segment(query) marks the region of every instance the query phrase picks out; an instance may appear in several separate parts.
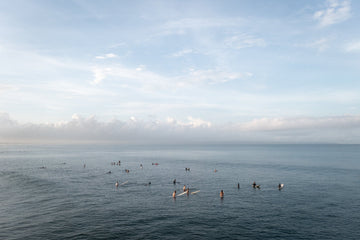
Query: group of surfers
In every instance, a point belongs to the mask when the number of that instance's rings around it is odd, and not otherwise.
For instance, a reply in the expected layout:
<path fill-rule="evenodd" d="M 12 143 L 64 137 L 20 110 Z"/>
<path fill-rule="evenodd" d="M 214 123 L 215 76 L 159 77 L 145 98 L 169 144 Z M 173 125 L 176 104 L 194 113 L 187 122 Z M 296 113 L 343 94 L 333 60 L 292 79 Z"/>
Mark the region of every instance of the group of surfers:
<path fill-rule="evenodd" d="M 260 189 L 260 185 L 257 185 L 255 181 L 254 181 L 252 185 L 254 189 Z M 184 184 L 183 189 L 184 193 L 186 190 L 187 195 L 189 195 L 190 191 L 188 187 L 187 189 L 185 185 Z M 220 192 L 220 197 L 221 199 L 224 198 L 224 192 L 222 189 Z M 280 190 L 282 189 L 284 185 L 280 183 L 279 182 L 278 189 Z M 176 191 L 175 189 L 172 195 L 173 198 L 176 198 Z M 238 183 L 237 186 L 238 189 L 240 189 L 240 183 Z M 176 179 L 174 179 L 173 183 L 176 184 Z"/>
<path fill-rule="evenodd" d="M 190 194 L 190 190 L 188 186 L 187 188 L 185 184 L 183 187 L 183 192 L 187 192 L 186 193 L 188 196 Z M 260 189 L 260 185 L 256 184 L 255 180 L 252 185 L 253 188 L 256 189 Z M 220 198 L 224 198 L 224 192 L 222 189 L 220 192 Z M 280 183 L 279 182 L 278 189 L 280 190 L 282 189 L 284 185 Z M 176 191 L 175 189 L 172 195 L 173 198 L 176 198 Z M 113 161 L 112 165 L 116 165 L 115 164 L 119 165 L 121 164 L 120 160 L 118 163 L 114 163 Z M 120 186 L 119 185 L 118 180 L 115 184 L 116 187 Z M 190 171 L 190 168 L 185 168 L 185 171 Z M 238 189 L 240 189 L 240 183 L 238 183 L 237 186 Z M 173 182 L 174 186 L 176 183 L 176 179 L 174 179 Z M 125 169 L 125 172 L 129 173 L 130 171 L 127 169 Z M 158 163 L 152 163 L 152 165 L 158 165 Z M 140 164 L 140 167 L 143 168 L 143 166 L 144 165 Z M 149 184 L 145 184 L 148 185 L 152 184 L 151 183 L 150 181 Z M 215 172 L 217 172 L 216 168 L 214 171 Z M 111 173 L 111 171 L 107 172 L 110 173 Z"/>

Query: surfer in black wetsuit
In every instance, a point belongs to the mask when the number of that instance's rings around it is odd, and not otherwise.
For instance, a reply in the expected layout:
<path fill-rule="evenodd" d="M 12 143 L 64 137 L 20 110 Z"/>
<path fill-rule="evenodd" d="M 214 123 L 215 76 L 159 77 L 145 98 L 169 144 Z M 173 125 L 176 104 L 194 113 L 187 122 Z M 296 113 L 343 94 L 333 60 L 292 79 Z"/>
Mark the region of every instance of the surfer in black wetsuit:
<path fill-rule="evenodd" d="M 176 183 L 176 179 L 174 179 L 173 182 L 174 186 Z"/>
<path fill-rule="evenodd" d="M 256 189 L 256 185 L 257 187 L 255 180 L 252 185 L 254 189 L 255 187 Z"/>
<path fill-rule="evenodd" d="M 237 187 L 239 190 L 240 188 L 240 184 L 238 182 Z"/>

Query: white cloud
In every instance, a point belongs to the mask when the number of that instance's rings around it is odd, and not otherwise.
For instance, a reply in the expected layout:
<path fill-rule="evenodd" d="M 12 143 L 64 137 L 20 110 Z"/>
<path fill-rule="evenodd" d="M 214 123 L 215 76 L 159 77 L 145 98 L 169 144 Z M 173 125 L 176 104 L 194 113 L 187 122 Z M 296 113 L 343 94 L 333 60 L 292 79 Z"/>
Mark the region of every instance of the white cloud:
<path fill-rule="evenodd" d="M 328 40 L 326 38 L 322 38 L 322 39 L 317 40 L 307 45 L 307 47 L 314 48 L 321 52 L 322 51 L 326 50 L 328 47 Z"/>
<path fill-rule="evenodd" d="M 132 117 L 125 121 L 114 119 L 107 122 L 99 121 L 94 115 L 87 118 L 74 114 L 71 120 L 44 124 L 20 123 L 10 118 L 9 114 L 0 112 L 0 142 L 116 142 L 139 143 L 176 143 L 181 142 L 185 143 L 204 142 L 265 142 L 272 143 L 277 142 L 296 143 L 300 142 L 305 143 L 327 142 L 334 143 L 360 143 L 360 115 L 317 118 L 259 118 L 247 122 L 227 124 L 220 126 L 199 118 L 188 117 L 186 121 L 180 121 L 170 117 L 164 121 L 153 119 L 146 121 Z"/>
<path fill-rule="evenodd" d="M 114 58 L 119 57 L 115 54 L 113 53 L 107 53 L 107 54 L 94 57 L 97 59 L 103 59 Z"/>
<path fill-rule="evenodd" d="M 313 18 L 319 22 L 319 26 L 322 27 L 330 26 L 331 25 L 342 22 L 350 18 L 351 16 L 351 6 L 350 1 L 344 0 L 345 1 L 333 0 L 327 0 L 325 9 L 317 11 L 313 16 Z"/>
<path fill-rule="evenodd" d="M 173 126 L 180 127 L 200 128 L 210 128 L 212 125 L 212 123 L 208 121 L 203 120 L 199 118 L 194 118 L 190 116 L 187 118 L 188 122 L 182 122 L 170 117 L 167 118 L 166 123 L 167 123 Z"/>
<path fill-rule="evenodd" d="M 252 73 L 247 72 L 243 73 L 232 72 L 220 69 L 215 69 L 199 70 L 191 69 L 182 75 L 170 76 L 161 75 L 146 69 L 145 65 L 140 65 L 135 68 L 129 68 L 119 64 L 114 65 L 97 66 L 92 69 L 94 78 L 91 83 L 94 85 L 101 83 L 105 79 L 109 78 L 113 81 L 121 82 L 129 86 L 136 86 L 141 88 L 156 89 L 167 89 L 170 87 L 174 88 L 179 87 L 191 86 L 205 84 L 217 84 L 227 82 L 233 80 L 252 77 Z"/>
<path fill-rule="evenodd" d="M 352 42 L 346 45 L 345 47 L 345 51 L 348 52 L 360 52 L 360 41 L 355 41 L 357 42 Z"/>
<path fill-rule="evenodd" d="M 329 49 L 329 43 L 328 45 L 329 39 L 325 38 L 322 38 L 308 43 L 302 44 L 294 44 L 295 48 L 296 47 L 310 48 L 315 49 L 320 52 L 325 51 L 328 47 Z"/>
<path fill-rule="evenodd" d="M 178 79 L 182 82 L 186 84 L 196 84 L 205 83 L 214 84 L 223 83 L 234 80 L 239 79 L 246 77 L 251 77 L 252 75 L 251 73 L 247 73 L 243 74 L 234 72 L 230 72 L 222 70 L 213 69 L 203 70 L 198 70 L 190 69 L 189 74 Z"/>
<path fill-rule="evenodd" d="M 105 69 L 96 67 L 93 70 L 94 78 L 92 82 L 90 82 L 94 85 L 96 85 L 102 82 L 106 77 L 106 72 L 109 72 L 109 69 L 103 68 Z"/>
<path fill-rule="evenodd" d="M 185 19 L 181 19 L 167 22 L 163 25 L 163 29 L 170 31 L 174 31 L 174 33 L 180 33 L 188 29 L 196 29 L 211 28 L 218 27 L 237 26 L 241 25 L 244 21 L 243 19 L 239 18 L 183 18 Z"/>
<path fill-rule="evenodd" d="M 185 55 L 190 54 L 194 52 L 192 49 L 184 49 L 182 50 L 172 54 L 173 57 L 181 57 Z"/>
<path fill-rule="evenodd" d="M 258 38 L 251 35 L 245 34 L 241 34 L 239 35 L 233 36 L 225 40 L 225 45 L 227 45 L 229 47 L 236 49 L 248 48 L 253 47 L 264 47 L 266 46 L 266 42 L 262 38 Z"/>

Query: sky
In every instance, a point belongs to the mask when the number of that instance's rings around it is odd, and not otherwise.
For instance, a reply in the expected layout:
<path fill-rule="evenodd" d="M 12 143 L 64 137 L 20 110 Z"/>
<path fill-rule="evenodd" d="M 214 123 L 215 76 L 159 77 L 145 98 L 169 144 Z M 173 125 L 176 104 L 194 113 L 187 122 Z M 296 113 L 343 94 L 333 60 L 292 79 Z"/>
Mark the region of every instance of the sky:
<path fill-rule="evenodd" d="M 79 0 L 59 1 L 31 0 L 0 1 L 0 142 L 97 142 L 152 143 L 237 142 L 246 143 L 360 143 L 360 2 L 348 0 L 310 0 L 172 1 L 110 1 Z"/>

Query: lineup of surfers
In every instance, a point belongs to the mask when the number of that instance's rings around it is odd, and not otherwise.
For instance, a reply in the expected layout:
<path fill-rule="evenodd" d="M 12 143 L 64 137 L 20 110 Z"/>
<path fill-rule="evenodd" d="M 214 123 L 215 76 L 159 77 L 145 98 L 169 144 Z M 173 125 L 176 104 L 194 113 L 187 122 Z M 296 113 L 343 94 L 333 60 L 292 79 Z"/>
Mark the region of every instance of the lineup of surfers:
<path fill-rule="evenodd" d="M 190 190 L 188 187 L 187 189 L 185 185 L 183 187 L 183 191 L 187 193 L 188 196 L 190 192 Z M 252 185 L 254 189 L 260 189 L 260 185 L 257 185 L 255 181 Z M 224 197 L 224 192 L 222 189 L 220 192 L 220 198 L 223 199 Z M 284 184 L 279 183 L 278 185 L 278 189 L 281 190 L 284 186 Z M 172 195 L 173 198 L 176 198 L 176 191 L 175 189 Z M 238 189 L 240 189 L 240 183 L 238 183 L 237 186 Z M 174 179 L 175 183 L 174 184 L 176 183 L 176 179 Z"/>
<path fill-rule="evenodd" d="M 190 194 L 190 189 L 184 185 L 183 188 L 184 195 L 186 191 L 187 196 L 188 195 Z M 258 185 L 255 181 L 252 183 L 252 187 L 255 189 L 260 189 L 260 185 Z M 222 189 L 220 192 L 220 197 L 221 199 L 224 198 L 224 192 Z M 278 185 L 278 189 L 281 190 L 284 186 L 284 184 L 279 183 Z M 111 165 L 120 165 L 121 163 L 119 160 L 117 163 L 113 162 L 112 161 Z M 176 191 L 175 189 L 172 195 L 173 198 L 176 198 Z M 120 186 L 119 182 L 117 181 L 116 180 L 115 186 L 118 187 Z M 174 186 L 177 182 L 175 178 L 173 181 Z M 237 188 L 240 189 L 240 183 L 237 183 Z M 129 173 L 130 171 L 131 170 L 125 169 L 125 172 Z M 151 185 L 151 182 L 150 182 L 144 185 L 148 186 Z M 185 168 L 185 171 L 190 171 L 190 168 Z M 152 165 L 158 165 L 158 163 L 152 163 Z M 140 164 L 140 168 L 143 168 L 143 166 L 144 165 Z M 112 172 L 110 171 L 106 173 L 110 174 Z M 215 169 L 214 172 L 217 172 L 217 169 Z M 127 181 L 124 183 L 123 184 L 127 183 Z M 86 166 L 84 163 L 84 167 Z"/>

